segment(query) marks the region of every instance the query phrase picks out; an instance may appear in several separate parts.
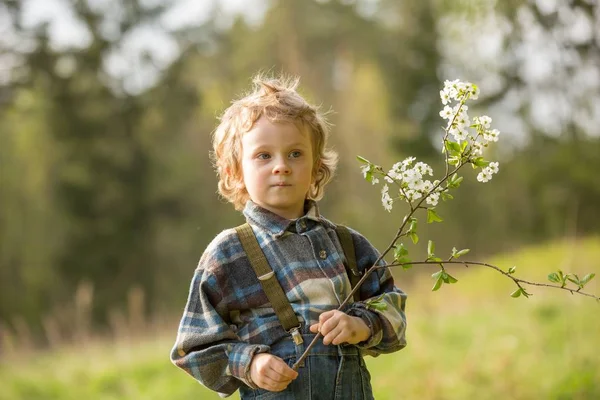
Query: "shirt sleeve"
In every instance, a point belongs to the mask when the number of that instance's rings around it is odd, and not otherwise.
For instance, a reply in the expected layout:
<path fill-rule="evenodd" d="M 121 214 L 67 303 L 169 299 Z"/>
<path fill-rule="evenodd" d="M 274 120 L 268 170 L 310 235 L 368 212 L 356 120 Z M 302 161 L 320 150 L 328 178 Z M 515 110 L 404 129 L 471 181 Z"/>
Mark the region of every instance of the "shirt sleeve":
<path fill-rule="evenodd" d="M 241 341 L 230 325 L 229 317 L 224 310 L 223 303 L 223 297 L 214 275 L 206 270 L 203 265 L 214 261 L 205 254 L 201 260 L 198 268 L 195 272 L 191 283 L 187 303 L 178 330 L 176 342 L 171 353 L 171 360 L 176 366 L 181 368 L 206 387 L 215 391 L 222 397 L 226 397 L 232 394 L 243 384 L 256 388 L 250 379 L 249 368 L 253 355 L 260 352 L 266 352 L 270 350 L 270 346 L 258 345 L 251 345 Z"/>
<path fill-rule="evenodd" d="M 370 328 L 372 335 L 368 340 L 357 345 L 367 354 L 375 356 L 384 353 L 390 353 L 406 347 L 406 316 L 405 312 L 406 294 L 395 286 L 393 276 L 388 268 L 380 268 L 372 272 L 359 289 L 361 301 L 353 303 L 345 310 L 348 314 L 362 318 Z M 355 231 L 351 230 L 355 247 L 357 265 L 361 273 L 365 273 L 377 260 L 380 254 L 365 237 Z M 365 301 L 377 297 L 386 305 L 385 310 L 376 310 L 367 308 Z M 381 260 L 377 265 L 385 265 L 385 261 Z"/>

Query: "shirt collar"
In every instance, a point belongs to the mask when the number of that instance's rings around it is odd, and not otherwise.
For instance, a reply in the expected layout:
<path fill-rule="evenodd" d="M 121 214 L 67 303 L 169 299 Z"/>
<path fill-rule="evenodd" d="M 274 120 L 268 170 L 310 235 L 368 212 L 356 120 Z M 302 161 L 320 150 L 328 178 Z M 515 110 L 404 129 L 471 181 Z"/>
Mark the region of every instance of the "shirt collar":
<path fill-rule="evenodd" d="M 291 220 L 282 217 L 258 205 L 252 201 L 248 200 L 243 211 L 246 218 L 247 222 L 269 232 L 273 237 L 277 238 L 283 236 L 287 231 L 297 233 L 301 233 L 311 229 L 317 224 L 321 224 L 335 228 L 336 227 L 324 218 L 320 216 L 317 203 L 313 200 L 306 200 L 304 206 L 305 214 L 301 217 L 297 219 Z"/>

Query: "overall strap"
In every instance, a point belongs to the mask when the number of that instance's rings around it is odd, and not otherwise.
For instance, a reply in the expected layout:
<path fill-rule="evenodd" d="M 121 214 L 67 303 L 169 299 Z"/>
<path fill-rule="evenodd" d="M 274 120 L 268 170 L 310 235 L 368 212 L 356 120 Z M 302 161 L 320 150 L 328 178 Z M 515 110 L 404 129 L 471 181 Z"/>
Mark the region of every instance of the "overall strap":
<path fill-rule="evenodd" d="M 356 286 L 361 276 L 357 266 L 356 260 L 354 243 L 350 232 L 348 228 L 342 225 L 336 225 L 336 232 L 344 253 L 346 259 L 344 263 L 352 288 Z M 358 289 L 354 294 L 354 301 L 356 302 L 360 301 L 360 292 Z"/>
<path fill-rule="evenodd" d="M 252 229 L 248 223 L 246 223 L 235 228 L 243 248 L 258 279 L 281 324 L 286 331 L 291 333 L 295 343 L 298 344 L 302 343 L 302 337 L 298 329 L 300 325 L 299 321 L 288 300 L 281 286 L 267 260 L 260 246 Z"/>

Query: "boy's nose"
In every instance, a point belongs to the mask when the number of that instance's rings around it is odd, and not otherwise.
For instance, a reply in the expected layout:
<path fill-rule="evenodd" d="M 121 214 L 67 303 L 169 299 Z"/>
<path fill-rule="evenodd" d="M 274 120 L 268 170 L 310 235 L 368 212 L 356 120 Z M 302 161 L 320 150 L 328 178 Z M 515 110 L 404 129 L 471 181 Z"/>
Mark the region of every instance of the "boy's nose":
<path fill-rule="evenodd" d="M 291 171 L 289 167 L 286 163 L 281 163 L 281 162 L 274 166 L 273 171 L 274 174 L 289 174 Z"/>

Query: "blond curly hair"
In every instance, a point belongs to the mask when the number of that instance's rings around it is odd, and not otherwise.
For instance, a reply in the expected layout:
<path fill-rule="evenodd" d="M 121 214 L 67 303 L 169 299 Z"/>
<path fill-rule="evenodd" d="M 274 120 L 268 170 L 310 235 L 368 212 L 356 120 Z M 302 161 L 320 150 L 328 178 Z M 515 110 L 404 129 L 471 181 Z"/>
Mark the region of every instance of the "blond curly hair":
<path fill-rule="evenodd" d="M 269 78 L 259 74 L 253 80 L 254 88 L 250 93 L 235 101 L 224 112 L 220 118 L 220 122 L 213 134 L 213 151 L 211 155 L 219 178 L 218 187 L 219 193 L 239 210 L 243 209 L 249 197 L 244 184 L 241 164 L 242 150 L 241 138 L 243 134 L 249 131 L 257 120 L 263 116 L 273 123 L 290 122 L 310 132 L 314 158 L 313 171 L 313 180 L 307 198 L 317 200 L 322 198 L 325 186 L 333 177 L 337 164 L 337 153 L 326 147 L 329 134 L 329 125 L 319 108 L 308 103 L 296 90 L 300 79 L 287 77 Z"/>

